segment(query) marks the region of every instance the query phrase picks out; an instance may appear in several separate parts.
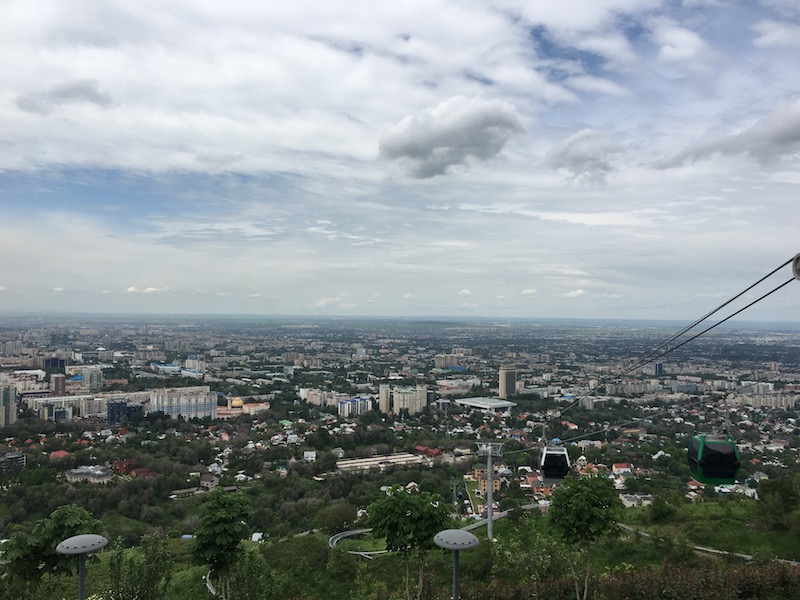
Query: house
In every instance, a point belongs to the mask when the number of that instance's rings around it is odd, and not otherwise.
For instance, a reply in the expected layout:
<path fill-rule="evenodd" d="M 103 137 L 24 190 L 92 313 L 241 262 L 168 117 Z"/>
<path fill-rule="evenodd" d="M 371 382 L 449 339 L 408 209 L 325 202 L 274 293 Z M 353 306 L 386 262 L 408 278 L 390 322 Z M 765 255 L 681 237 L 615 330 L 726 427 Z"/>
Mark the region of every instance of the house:
<path fill-rule="evenodd" d="M 141 467 L 137 468 L 130 469 L 130 474 L 132 477 L 136 477 L 144 479 L 150 479 L 154 478 L 158 476 L 158 474 L 145 467 Z"/>
<path fill-rule="evenodd" d="M 213 491 L 219 484 L 219 478 L 214 475 L 210 474 L 205 474 L 201 476 L 200 483 L 200 488 L 202 491 L 209 492 Z"/>
<path fill-rule="evenodd" d="M 441 451 L 437 448 L 430 448 L 426 446 L 422 445 L 418 445 L 414 447 L 415 452 L 424 456 L 431 458 L 436 458 L 441 456 Z"/>
<path fill-rule="evenodd" d="M 106 483 L 111 479 L 112 475 L 109 467 L 100 465 L 86 465 L 67 471 L 66 476 L 68 482 L 72 483 L 81 481 L 85 481 L 91 483 Z"/>
<path fill-rule="evenodd" d="M 686 484 L 687 490 L 691 491 L 701 491 L 705 488 L 704 484 L 692 478 Z"/>
<path fill-rule="evenodd" d="M 631 475 L 633 472 L 633 466 L 628 463 L 614 463 L 612 467 L 612 473 L 615 475 Z"/>
<path fill-rule="evenodd" d="M 486 472 L 484 468 L 484 472 L 480 476 L 478 480 L 479 482 L 479 488 L 483 496 L 488 492 L 488 484 L 487 482 L 488 478 Z M 493 492 L 499 492 L 501 485 L 501 479 L 500 474 L 494 473 L 492 479 L 492 486 Z"/>
<path fill-rule="evenodd" d="M 128 459 L 117 459 L 113 461 L 112 466 L 113 470 L 118 474 L 123 475 L 128 475 L 137 463 L 136 457 Z"/>

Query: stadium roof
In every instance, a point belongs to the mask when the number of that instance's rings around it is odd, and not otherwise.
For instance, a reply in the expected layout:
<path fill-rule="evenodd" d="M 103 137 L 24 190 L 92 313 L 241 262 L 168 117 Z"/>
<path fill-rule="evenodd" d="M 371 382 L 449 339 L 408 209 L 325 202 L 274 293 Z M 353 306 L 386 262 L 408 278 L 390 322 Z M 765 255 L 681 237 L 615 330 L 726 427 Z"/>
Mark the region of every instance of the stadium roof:
<path fill-rule="evenodd" d="M 457 405 L 470 407 L 488 411 L 494 411 L 507 410 L 517 405 L 516 403 L 495 398 L 483 397 L 476 397 L 474 398 L 467 398 L 455 399 L 454 401 Z"/>

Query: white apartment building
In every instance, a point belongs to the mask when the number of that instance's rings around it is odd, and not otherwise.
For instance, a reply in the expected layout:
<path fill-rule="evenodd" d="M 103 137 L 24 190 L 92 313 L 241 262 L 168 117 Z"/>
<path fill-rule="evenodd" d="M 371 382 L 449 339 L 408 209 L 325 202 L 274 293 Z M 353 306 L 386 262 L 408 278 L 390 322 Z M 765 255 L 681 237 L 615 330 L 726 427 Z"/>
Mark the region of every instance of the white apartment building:
<path fill-rule="evenodd" d="M 355 417 L 364 414 L 372 409 L 372 399 L 367 397 L 359 397 L 339 402 L 338 407 L 338 415 L 345 418 Z"/>
<path fill-rule="evenodd" d="M 183 388 L 163 388 L 151 391 L 149 412 L 156 412 L 161 411 L 175 419 L 182 415 L 185 419 L 210 417 L 216 418 L 217 396 L 215 392 L 211 392 L 209 386 L 194 386 Z"/>

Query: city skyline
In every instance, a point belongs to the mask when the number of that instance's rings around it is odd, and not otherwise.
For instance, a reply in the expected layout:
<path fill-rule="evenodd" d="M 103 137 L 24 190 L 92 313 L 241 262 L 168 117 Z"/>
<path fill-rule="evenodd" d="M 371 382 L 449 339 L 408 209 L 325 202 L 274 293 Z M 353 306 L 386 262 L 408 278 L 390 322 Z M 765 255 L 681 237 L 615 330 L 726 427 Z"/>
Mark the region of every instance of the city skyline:
<path fill-rule="evenodd" d="M 447 317 L 695 320 L 799 252 L 797 232 L 800 141 L 800 78 L 795 65 L 800 36 L 800 7 L 788 0 L 727 4 L 709 0 L 679 2 L 608 0 L 593 2 L 409 2 L 396 5 L 300 2 L 288 6 L 244 3 L 6 3 L 0 7 L 0 47 L 7 58 L 0 85 L 0 312 Z M 799 288 L 793 283 L 741 315 L 741 320 L 796 321 Z M 792 276 L 787 267 L 736 306 L 746 304 Z"/>

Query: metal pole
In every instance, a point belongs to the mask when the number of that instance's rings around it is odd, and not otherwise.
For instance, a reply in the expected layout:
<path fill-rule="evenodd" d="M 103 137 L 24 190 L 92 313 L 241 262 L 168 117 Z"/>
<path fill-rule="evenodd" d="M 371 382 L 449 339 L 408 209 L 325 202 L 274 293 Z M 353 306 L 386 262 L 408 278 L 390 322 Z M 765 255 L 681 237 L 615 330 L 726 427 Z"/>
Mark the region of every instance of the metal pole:
<path fill-rule="evenodd" d="M 85 600 L 86 597 L 85 592 L 85 554 L 79 554 L 78 558 L 79 562 L 79 600 Z"/>
<path fill-rule="evenodd" d="M 492 544 L 493 538 L 493 470 L 492 459 L 493 449 L 490 444 L 489 449 L 487 463 L 487 499 L 488 503 L 487 524 L 488 541 Z"/>
<path fill-rule="evenodd" d="M 459 551 L 454 549 L 453 554 L 453 592 L 452 594 L 453 600 L 458 600 L 459 571 Z"/>

